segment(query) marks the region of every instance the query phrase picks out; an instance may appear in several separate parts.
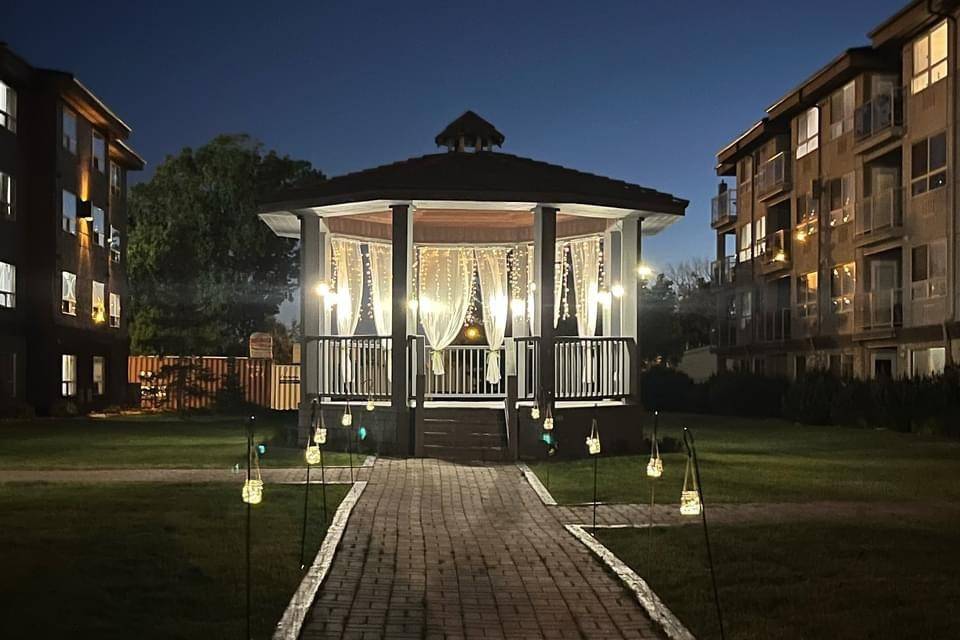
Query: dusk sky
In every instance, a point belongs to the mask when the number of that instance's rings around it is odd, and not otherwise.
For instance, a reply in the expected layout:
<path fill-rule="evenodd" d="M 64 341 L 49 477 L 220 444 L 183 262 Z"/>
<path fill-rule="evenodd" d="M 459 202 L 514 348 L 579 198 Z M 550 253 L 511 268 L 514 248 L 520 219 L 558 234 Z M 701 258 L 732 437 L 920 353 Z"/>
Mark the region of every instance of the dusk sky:
<path fill-rule="evenodd" d="M 149 161 L 145 179 L 164 157 L 223 132 L 246 132 L 283 154 L 308 160 L 330 176 L 435 151 L 433 136 L 465 109 L 475 110 L 506 134 L 505 151 L 639 183 L 691 200 L 687 218 L 645 244 L 646 260 L 658 268 L 688 257 L 710 257 L 714 249 L 708 207 L 718 181 L 712 170 L 716 151 L 757 120 L 767 106 L 845 48 L 867 43 L 866 32 L 900 8 L 904 0 L 811 0 L 789 8 L 777 2 L 746 0 L 736 3 L 622 2 L 160 2 L 44 3 L 8 0 L 0 36 L 32 64 L 71 70 L 133 127 L 132 145 Z"/>

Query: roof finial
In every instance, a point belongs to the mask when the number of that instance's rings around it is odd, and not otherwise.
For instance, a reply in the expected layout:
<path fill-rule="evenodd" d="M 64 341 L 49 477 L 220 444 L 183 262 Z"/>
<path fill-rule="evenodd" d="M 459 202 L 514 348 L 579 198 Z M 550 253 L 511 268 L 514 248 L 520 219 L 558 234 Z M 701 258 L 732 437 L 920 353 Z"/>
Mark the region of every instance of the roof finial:
<path fill-rule="evenodd" d="M 506 138 L 493 125 L 472 111 L 468 110 L 445 128 L 441 133 L 436 136 L 435 141 L 438 146 L 446 146 L 449 151 L 462 152 L 471 147 L 474 151 L 489 151 L 494 146 L 501 146 Z"/>

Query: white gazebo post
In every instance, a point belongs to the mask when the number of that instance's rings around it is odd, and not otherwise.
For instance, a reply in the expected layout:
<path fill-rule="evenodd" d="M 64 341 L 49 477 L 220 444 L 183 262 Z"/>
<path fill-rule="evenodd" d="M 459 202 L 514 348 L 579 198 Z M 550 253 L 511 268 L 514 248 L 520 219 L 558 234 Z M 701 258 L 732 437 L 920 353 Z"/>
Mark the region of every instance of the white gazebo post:
<path fill-rule="evenodd" d="M 604 236 L 603 254 L 604 270 L 606 277 L 605 285 L 610 293 L 610 304 L 603 307 L 603 336 L 616 337 L 621 336 L 621 309 L 624 297 L 612 295 L 616 287 L 623 289 L 621 262 L 622 240 L 622 233 L 617 224 L 613 223 L 608 226 Z"/>
<path fill-rule="evenodd" d="M 536 285 L 534 310 L 535 318 L 534 327 L 540 337 L 540 364 L 538 381 L 541 405 L 553 407 L 555 387 L 554 324 L 554 314 L 555 310 L 554 287 L 556 268 L 556 230 L 557 208 L 538 204 L 533 211 L 534 217 L 534 281 Z"/>
<path fill-rule="evenodd" d="M 391 406 L 395 417 L 397 445 L 400 453 L 409 454 L 413 453 L 408 394 L 407 357 L 407 339 L 411 331 L 416 331 L 416 315 L 409 302 L 412 297 L 410 268 L 413 264 L 413 212 L 410 204 L 397 204 L 391 206 L 392 229 L 392 288 L 391 371 Z"/>
<path fill-rule="evenodd" d="M 638 214 L 631 214 L 622 219 L 621 236 L 621 281 L 624 291 L 620 307 L 620 328 L 622 336 L 633 338 L 636 346 L 629 374 L 629 387 L 636 401 L 640 401 L 639 373 L 641 369 L 640 346 L 640 307 L 642 278 L 639 273 L 642 257 L 641 242 L 642 220 Z"/>
<path fill-rule="evenodd" d="M 306 339 L 328 334 L 330 314 L 317 290 L 320 283 L 328 277 L 330 259 L 329 246 L 329 236 L 325 225 L 320 217 L 309 211 L 299 211 L 300 225 L 300 305 L 301 340 L 300 389 L 298 427 L 298 439 L 303 441 L 309 438 L 311 406 L 312 400 L 319 396 L 320 354 L 318 341 Z"/>

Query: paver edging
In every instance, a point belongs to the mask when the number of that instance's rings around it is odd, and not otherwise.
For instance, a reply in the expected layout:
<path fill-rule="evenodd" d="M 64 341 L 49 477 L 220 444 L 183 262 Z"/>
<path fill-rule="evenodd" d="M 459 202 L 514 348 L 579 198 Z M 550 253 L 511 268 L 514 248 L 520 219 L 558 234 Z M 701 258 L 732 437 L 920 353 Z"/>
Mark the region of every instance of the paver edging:
<path fill-rule="evenodd" d="M 549 506 L 556 506 L 557 502 L 549 491 L 542 483 L 534 472 L 524 462 L 518 462 L 517 465 L 520 470 L 531 487 L 540 499 L 543 504 Z"/>
<path fill-rule="evenodd" d="M 357 481 L 341 502 L 327 531 L 319 551 L 286 608 L 273 635 L 273 640 L 295 640 L 299 636 L 303 623 L 320 587 L 328 573 L 338 546 L 340 542 L 352 511 L 367 485 L 367 481 Z"/>
<path fill-rule="evenodd" d="M 565 528 L 605 564 L 624 584 L 634 595 L 637 601 L 653 622 L 659 625 L 670 640 L 695 640 L 695 637 L 665 605 L 643 579 L 604 545 L 587 532 L 588 527 L 584 525 L 566 524 Z M 597 528 L 614 528 L 599 526 Z"/>

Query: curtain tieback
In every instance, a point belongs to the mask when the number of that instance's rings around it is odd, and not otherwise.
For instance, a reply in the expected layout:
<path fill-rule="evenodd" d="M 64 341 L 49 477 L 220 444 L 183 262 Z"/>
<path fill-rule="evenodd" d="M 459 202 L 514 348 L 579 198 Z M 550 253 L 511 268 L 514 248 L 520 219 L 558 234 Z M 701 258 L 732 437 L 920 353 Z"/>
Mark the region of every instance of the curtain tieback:
<path fill-rule="evenodd" d="M 432 350 L 431 357 L 431 368 L 435 376 L 443 376 L 445 373 L 442 355 L 442 350 Z"/>

